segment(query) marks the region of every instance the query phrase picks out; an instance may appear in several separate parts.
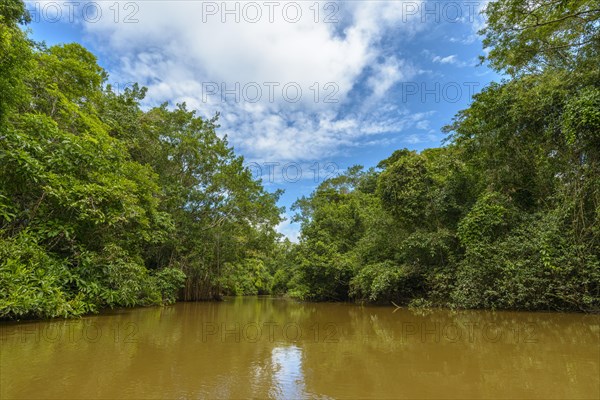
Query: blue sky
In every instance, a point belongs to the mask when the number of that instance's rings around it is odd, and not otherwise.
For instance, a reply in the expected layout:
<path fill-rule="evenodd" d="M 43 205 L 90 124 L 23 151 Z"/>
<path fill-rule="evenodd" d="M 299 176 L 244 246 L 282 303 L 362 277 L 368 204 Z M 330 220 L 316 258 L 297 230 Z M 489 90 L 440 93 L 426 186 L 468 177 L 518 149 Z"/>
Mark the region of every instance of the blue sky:
<path fill-rule="evenodd" d="M 398 148 L 421 149 L 439 146 L 444 136 L 440 128 L 450 122 L 455 113 L 469 105 L 470 96 L 498 77 L 484 66 L 477 66 L 477 57 L 484 53 L 477 32 L 485 23 L 479 14 L 486 1 L 264 1 L 226 1 L 168 0 L 71 2 L 61 0 L 26 2 L 34 20 L 30 26 L 33 38 L 51 45 L 68 42 L 79 42 L 97 55 L 99 62 L 110 74 L 109 81 L 118 91 L 135 81 L 150 88 L 144 106 L 150 107 L 166 101 L 172 104 L 184 102 L 205 117 L 221 112 L 219 135 L 226 135 L 238 154 L 242 154 L 255 175 L 261 176 L 268 190 L 285 189 L 279 205 L 285 206 L 289 218 L 291 204 L 301 195 L 309 195 L 320 181 L 355 164 L 371 167 Z M 286 221 L 278 229 L 292 240 L 296 238 L 299 227 Z"/>

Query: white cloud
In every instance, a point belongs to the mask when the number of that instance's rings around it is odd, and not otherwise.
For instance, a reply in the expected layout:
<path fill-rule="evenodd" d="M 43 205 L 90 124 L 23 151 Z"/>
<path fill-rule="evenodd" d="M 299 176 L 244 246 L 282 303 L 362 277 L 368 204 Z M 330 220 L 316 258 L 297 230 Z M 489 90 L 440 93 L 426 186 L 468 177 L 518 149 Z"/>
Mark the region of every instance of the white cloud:
<path fill-rule="evenodd" d="M 378 64 L 373 68 L 374 72 L 367 81 L 368 86 L 372 89 L 372 100 L 376 100 L 382 98 L 395 83 L 402 81 L 406 81 L 414 77 L 416 74 L 415 68 L 409 65 L 404 61 L 392 56 L 388 58 L 382 63 Z"/>
<path fill-rule="evenodd" d="M 264 113 L 263 115 L 252 115 L 240 114 L 237 125 L 231 128 L 232 131 L 254 132 L 258 134 L 241 134 L 237 136 L 237 143 L 243 148 L 253 148 L 253 159 L 262 162 L 287 162 L 301 160 L 311 160 L 328 161 L 332 157 L 343 153 L 344 149 L 359 145 L 366 146 L 365 140 L 371 137 L 398 132 L 413 127 L 430 114 L 426 113 L 409 114 L 406 110 L 384 107 L 378 113 L 350 114 L 340 117 L 335 112 L 310 113 L 303 111 L 287 114 Z M 370 139 L 369 143 L 373 145 L 378 144 L 377 140 Z"/>
<path fill-rule="evenodd" d="M 330 82 L 339 86 L 339 98 L 343 99 L 364 69 L 373 62 L 378 53 L 374 45 L 388 25 L 398 22 L 400 5 L 396 2 L 361 2 L 360 6 L 348 3 L 352 23 L 345 29 L 343 38 L 336 34 L 336 24 L 314 22 L 313 3 L 302 2 L 302 18 L 296 23 L 287 22 L 277 10 L 295 2 L 283 2 L 273 12 L 273 23 L 268 22 L 267 7 L 261 7 L 264 16 L 259 23 L 248 23 L 248 12 L 242 13 L 244 2 L 217 3 L 207 2 L 177 2 L 154 1 L 139 3 L 138 24 L 115 24 L 110 18 L 104 18 L 98 23 L 86 25 L 87 31 L 102 41 L 98 43 L 111 52 L 116 52 L 122 56 L 123 71 L 142 79 L 152 80 L 159 76 L 164 83 L 175 84 L 181 76 L 193 75 L 198 82 L 226 83 L 232 89 L 237 81 L 241 84 L 275 82 L 282 86 L 287 83 L 297 83 L 303 88 L 303 106 L 315 105 L 310 87 L 317 82 L 321 87 Z M 222 6 L 232 7 L 238 5 L 240 23 L 235 23 L 234 16 L 223 14 Z M 220 9 L 216 15 L 207 15 L 207 8 L 211 3 Z M 149 95 L 155 97 L 166 96 L 166 91 L 156 93 L 151 85 Z M 418 29 L 421 25 L 405 23 L 406 30 Z M 177 88 L 172 88 L 172 95 L 180 94 Z M 280 95 L 275 97 L 278 104 L 283 100 Z"/>
<path fill-rule="evenodd" d="M 398 82 L 407 81 L 419 74 L 429 73 L 412 64 L 395 49 L 392 54 L 383 45 L 386 35 L 393 35 L 395 44 L 409 40 L 428 27 L 420 14 L 407 15 L 400 1 L 320 2 L 316 16 L 314 2 L 295 2 L 302 7 L 302 17 L 295 23 L 283 17 L 282 9 L 293 2 L 279 2 L 270 22 L 266 2 L 256 2 L 262 11 L 260 22 L 250 23 L 255 13 L 242 11 L 250 2 L 155 1 L 136 2 L 99 2 L 104 17 L 94 23 L 81 23 L 87 39 L 109 64 L 110 83 L 138 82 L 149 89 L 145 105 L 154 106 L 166 101 L 172 103 L 185 102 L 205 116 L 212 116 L 218 110 L 221 114 L 219 134 L 227 134 L 229 141 L 249 159 L 258 162 L 300 162 L 303 171 L 316 161 L 323 162 L 356 147 L 389 145 L 397 141 L 421 143 L 427 134 L 405 134 L 410 129 L 427 130 L 430 113 L 413 113 L 386 100 L 386 95 Z M 281 222 L 278 231 L 297 241 L 299 226 L 288 221 Z M 222 7 L 234 8 L 237 3 L 239 22 L 234 21 L 235 15 L 222 13 Z M 289 100 L 299 86 L 302 95 L 295 103 Z M 256 94 L 257 87 L 261 92 L 255 101 L 247 101 Z M 337 22 L 324 22 L 326 17 L 338 18 Z M 128 16 L 139 22 L 123 23 Z M 420 9 L 423 2 L 412 3 Z M 454 55 L 445 63 L 453 63 Z M 288 17 L 294 14 L 290 7 Z"/>
<path fill-rule="evenodd" d="M 445 64 L 455 64 L 458 62 L 457 57 L 457 55 L 451 55 L 449 56 L 443 57 L 437 56 L 433 57 L 432 61 L 436 63 Z"/>
<path fill-rule="evenodd" d="M 476 60 L 464 61 L 460 60 L 457 55 L 451 55 L 443 57 L 437 55 L 432 58 L 432 61 L 435 63 L 449 65 L 453 65 L 457 67 L 471 67 L 476 65 Z"/>
<path fill-rule="evenodd" d="M 450 42 L 455 43 L 460 43 L 466 45 L 472 44 L 473 43 L 479 39 L 479 36 L 475 34 L 469 34 L 469 35 L 459 38 L 455 37 L 449 38 Z"/>
<path fill-rule="evenodd" d="M 166 101 L 183 102 L 207 116 L 221 110 L 221 133 L 227 134 L 232 144 L 252 158 L 285 160 L 304 160 L 319 159 L 354 145 L 367 136 L 384 133 L 399 129 L 401 115 L 378 120 L 373 115 L 347 116 L 342 112 L 352 90 L 361 79 L 366 79 L 372 97 L 362 100 L 369 104 L 381 98 L 397 82 L 415 75 L 415 69 L 405 60 L 385 54 L 378 42 L 390 28 L 408 38 L 425 28 L 418 15 L 410 16 L 403 15 L 401 2 L 391 1 L 335 3 L 339 9 L 329 7 L 330 2 L 321 2 L 317 16 L 313 2 L 282 2 L 272 10 L 257 1 L 263 17 L 256 23 L 249 22 L 257 15 L 254 9 L 244 10 L 250 2 L 181 2 L 153 1 L 136 3 L 139 7 L 134 16 L 139 22 L 130 24 L 116 23 L 110 18 L 83 25 L 89 37 L 104 54 L 112 55 L 111 81 L 124 82 L 137 81 L 149 88 L 147 105 L 155 105 Z M 301 18 L 295 23 L 289 21 L 297 4 L 301 5 Z M 224 14 L 223 5 L 232 11 L 237 6 L 239 22 L 235 22 L 236 14 Z M 113 15 L 108 3 L 100 3 L 106 15 Z M 327 23 L 323 20 L 327 17 L 338 18 L 338 23 Z M 120 20 L 128 13 L 121 9 Z M 126 2 L 118 2 L 122 9 Z"/>
<path fill-rule="evenodd" d="M 277 226 L 277 231 L 287 237 L 291 242 L 298 243 L 300 234 L 300 225 L 297 223 L 290 223 L 291 217 L 285 213 L 284 217 L 287 218 Z"/>
<path fill-rule="evenodd" d="M 430 124 L 429 120 L 422 120 L 418 122 L 417 122 L 415 126 L 418 129 L 424 130 L 428 130 L 430 125 Z"/>

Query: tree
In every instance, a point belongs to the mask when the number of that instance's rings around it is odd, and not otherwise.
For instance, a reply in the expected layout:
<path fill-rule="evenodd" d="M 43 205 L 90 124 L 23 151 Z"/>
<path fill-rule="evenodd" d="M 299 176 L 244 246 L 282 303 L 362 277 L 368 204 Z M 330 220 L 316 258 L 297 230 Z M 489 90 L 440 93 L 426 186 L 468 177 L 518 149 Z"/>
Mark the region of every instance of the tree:
<path fill-rule="evenodd" d="M 533 1 L 513 0 L 497 0 L 489 3 L 486 8 L 487 26 L 480 32 L 485 35 L 484 46 L 490 50 L 487 58 L 496 70 L 505 71 L 512 75 L 543 71 L 548 68 L 558 68 L 572 70 L 588 64 L 589 57 L 598 54 L 600 43 L 600 27 L 597 22 L 600 17 L 600 6 L 596 0 L 537 0 Z"/>
<path fill-rule="evenodd" d="M 107 74 L 97 63 L 95 56 L 77 43 L 47 47 L 29 41 L 17 24 L 28 20 L 22 2 L 11 0 L 0 4 L 0 46 L 3 51 L 0 62 L 0 197 L 0 318 L 74 316 L 108 307 L 172 303 L 181 295 L 183 299 L 204 299 L 221 296 L 224 272 L 247 276 L 258 290 L 269 292 L 272 278 L 267 265 L 274 256 L 278 235 L 274 229 L 280 220 L 280 209 L 275 205 L 280 192 L 268 193 L 243 165 L 243 159 L 235 154 L 226 139 L 217 137 L 217 118 L 203 120 L 183 104 L 170 109 L 165 105 L 144 112 L 139 105 L 147 90 L 136 85 L 119 95 L 106 85 Z"/>

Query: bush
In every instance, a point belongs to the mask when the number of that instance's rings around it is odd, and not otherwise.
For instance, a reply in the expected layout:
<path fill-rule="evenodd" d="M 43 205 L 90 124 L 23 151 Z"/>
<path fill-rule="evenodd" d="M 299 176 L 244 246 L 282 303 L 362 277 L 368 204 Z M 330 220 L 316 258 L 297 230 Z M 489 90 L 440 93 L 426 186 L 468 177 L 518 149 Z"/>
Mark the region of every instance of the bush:
<path fill-rule="evenodd" d="M 587 311 L 600 308 L 599 284 L 600 280 L 600 263 L 597 255 L 574 242 L 574 234 L 570 234 L 563 218 L 557 212 L 533 215 L 496 243 L 482 243 L 468 248 L 464 259 L 460 262 L 457 273 L 457 282 L 452 298 L 457 306 L 468 308 L 479 308 L 576 310 Z"/>
<path fill-rule="evenodd" d="M 381 263 L 371 264 L 363 267 L 353 279 L 350 284 L 350 296 L 358 300 L 368 300 L 374 302 L 388 301 L 393 300 L 397 302 L 406 302 L 416 294 L 417 288 L 416 275 L 412 269 L 403 265 L 397 265 L 389 260 Z"/>
<path fill-rule="evenodd" d="M 160 295 L 161 302 L 164 304 L 172 304 L 176 302 L 178 292 L 184 285 L 187 276 L 179 268 L 166 268 L 159 271 L 153 276 L 157 290 Z"/>
<path fill-rule="evenodd" d="M 6 240 L 0 240 L 0 294 L 0 318 L 45 318 L 78 316 L 94 309 L 83 301 L 81 295 L 74 295 L 65 289 L 72 278 L 65 261 L 50 256 L 38 244 L 30 233 L 23 231 L 19 236 Z"/>

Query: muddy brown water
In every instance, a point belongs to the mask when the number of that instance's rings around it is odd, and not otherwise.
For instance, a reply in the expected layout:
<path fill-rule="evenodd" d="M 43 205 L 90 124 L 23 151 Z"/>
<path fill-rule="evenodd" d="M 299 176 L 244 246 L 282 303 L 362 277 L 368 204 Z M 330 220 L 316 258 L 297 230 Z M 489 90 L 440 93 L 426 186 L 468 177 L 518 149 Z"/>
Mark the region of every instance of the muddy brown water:
<path fill-rule="evenodd" d="M 405 309 L 336 303 L 303 303 L 271 297 L 240 297 L 212 303 L 179 303 L 173 306 L 112 311 L 76 320 L 0 323 L 0 399 L 103 399 L 294 398 L 348 399 L 353 398 L 397 399 L 492 398 L 514 399 L 600 398 L 600 359 L 599 316 L 585 314 L 435 310 L 428 312 L 415 312 Z"/>

